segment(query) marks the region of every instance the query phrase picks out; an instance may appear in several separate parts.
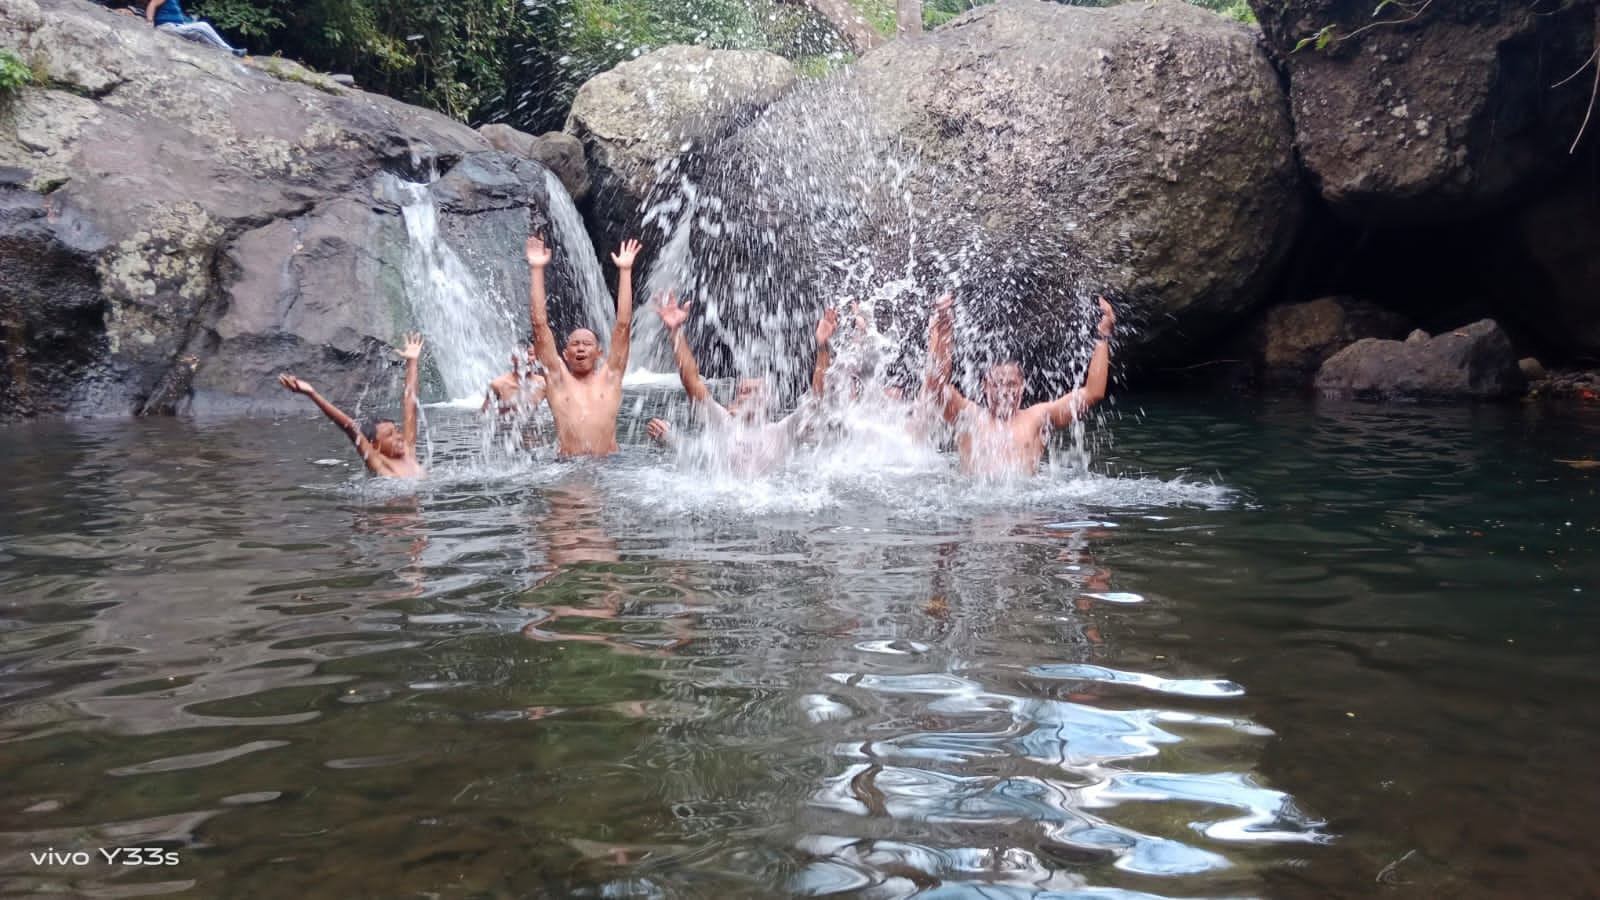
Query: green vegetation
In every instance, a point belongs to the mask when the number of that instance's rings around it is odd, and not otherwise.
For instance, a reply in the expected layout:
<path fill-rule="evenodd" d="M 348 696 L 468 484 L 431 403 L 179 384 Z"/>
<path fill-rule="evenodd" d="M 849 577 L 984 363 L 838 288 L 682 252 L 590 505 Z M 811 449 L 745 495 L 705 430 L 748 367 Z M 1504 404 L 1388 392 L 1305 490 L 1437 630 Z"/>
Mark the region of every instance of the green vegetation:
<path fill-rule="evenodd" d="M 513 47 L 526 38 L 529 20 L 516 0 L 310 0 L 197 0 L 194 12 L 258 51 L 277 52 L 323 71 L 349 73 L 365 88 L 438 109 L 458 118 L 471 119 L 505 95 Z"/>
<path fill-rule="evenodd" d="M 6 95 L 33 83 L 35 79 L 32 70 L 15 51 L 9 48 L 0 48 L 0 95 Z"/>

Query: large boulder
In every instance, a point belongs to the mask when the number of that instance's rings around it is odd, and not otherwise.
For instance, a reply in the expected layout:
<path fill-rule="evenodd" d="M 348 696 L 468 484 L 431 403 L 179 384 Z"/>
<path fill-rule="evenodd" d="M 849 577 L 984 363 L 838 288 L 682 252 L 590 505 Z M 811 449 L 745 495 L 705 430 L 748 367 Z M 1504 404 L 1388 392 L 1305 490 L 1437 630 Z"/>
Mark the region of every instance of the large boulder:
<path fill-rule="evenodd" d="M 562 132 L 549 132 L 536 137 L 501 123 L 492 123 L 481 126 L 478 130 L 494 149 L 539 161 L 556 174 L 573 201 L 580 202 L 587 198 L 590 188 L 590 181 L 582 143 L 575 137 Z"/>
<path fill-rule="evenodd" d="M 1130 326 L 1123 349 L 1146 341 L 1145 354 L 1182 355 L 1181 342 L 1200 340 L 1264 299 L 1300 223 L 1302 202 L 1287 105 L 1276 74 L 1251 29 L 1177 0 L 1087 10 L 1034 0 L 1000 0 L 924 35 L 905 35 L 871 52 L 843 73 L 799 86 L 730 138 L 670 171 L 692 175 L 659 180 L 648 205 L 664 251 L 657 273 L 710 309 L 698 322 L 700 343 L 729 347 L 742 369 L 808 359 L 810 329 L 823 302 L 843 296 L 873 297 L 880 324 L 918 335 L 935 292 L 955 291 L 961 328 L 977 331 L 960 348 L 1023 356 L 1046 382 L 1071 380 L 1070 366 L 1043 366 L 1090 330 L 1096 292 L 1114 298 Z M 606 166 L 606 155 L 591 153 L 591 166 Z"/>
<path fill-rule="evenodd" d="M 1323 197 L 1345 217 L 1377 225 L 1445 223 L 1494 211 L 1559 174 L 1570 161 L 1568 150 L 1584 118 L 1594 80 L 1579 71 L 1594 50 L 1596 6 L 1593 0 L 1543 5 L 1522 0 L 1434 0 L 1430 2 L 1380 3 L 1376 0 L 1250 0 L 1269 46 L 1287 74 L 1300 158 L 1319 184 Z"/>
<path fill-rule="evenodd" d="M 530 227 L 544 228 L 544 168 L 494 152 L 476 132 L 441 115 L 347 88 L 283 60 L 246 61 L 151 29 L 137 19 L 76 0 L 0 0 L 0 31 L 44 80 L 4 99 L 0 152 L 0 322 L 6 336 L 0 368 L 0 418 L 57 413 L 84 415 L 170 412 L 194 404 L 205 409 L 296 402 L 273 379 L 283 369 L 302 374 L 332 398 L 396 395 L 398 367 L 388 350 L 419 323 L 407 300 L 406 268 L 414 241 L 386 184 L 444 176 L 435 186 L 443 230 L 509 298 L 526 296 L 525 265 L 516 285 L 521 240 Z"/>
<path fill-rule="evenodd" d="M 1408 326 L 1404 317 L 1364 300 L 1347 297 L 1325 297 L 1312 301 L 1274 306 L 1267 311 L 1256 331 L 1258 379 L 1267 386 L 1277 388 L 1302 388 L 1310 386 L 1320 367 L 1334 354 L 1355 341 L 1366 338 L 1393 339 L 1407 334 Z"/>
<path fill-rule="evenodd" d="M 639 234 L 644 204 L 660 173 L 684 153 L 721 139 L 793 87 L 797 77 L 793 66 L 780 56 L 760 51 L 714 50 L 699 46 L 668 46 L 622 64 L 587 81 L 576 93 L 564 131 L 578 138 L 585 148 L 591 183 L 588 219 L 595 243 L 602 251 Z"/>
<path fill-rule="evenodd" d="M 1431 337 L 1419 330 L 1403 341 L 1368 338 L 1355 342 L 1327 360 L 1315 376 L 1316 391 L 1326 396 L 1360 399 L 1441 400 L 1490 400 L 1518 396 L 1526 386 L 1511 341 L 1493 320 L 1487 319 Z"/>

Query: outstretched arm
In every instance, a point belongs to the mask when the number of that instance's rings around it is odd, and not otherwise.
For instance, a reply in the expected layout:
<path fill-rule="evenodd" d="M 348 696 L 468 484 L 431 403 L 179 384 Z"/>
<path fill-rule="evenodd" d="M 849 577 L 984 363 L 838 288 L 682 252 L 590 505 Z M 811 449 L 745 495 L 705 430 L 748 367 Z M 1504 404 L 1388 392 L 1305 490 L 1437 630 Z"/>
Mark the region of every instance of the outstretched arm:
<path fill-rule="evenodd" d="M 376 450 L 361 433 L 355 421 L 320 395 L 311 384 L 288 374 L 280 374 L 278 381 L 287 390 L 307 396 L 314 402 L 327 418 L 345 432 L 365 460 Z"/>
<path fill-rule="evenodd" d="M 929 358 L 923 386 L 924 393 L 936 403 L 946 421 L 953 423 L 967 406 L 969 402 L 952 383 L 954 365 L 953 354 L 954 329 L 953 306 L 953 297 L 947 293 L 937 301 L 934 313 L 930 321 Z"/>
<path fill-rule="evenodd" d="M 1102 298 L 1097 298 L 1102 314 L 1097 327 L 1097 340 L 1084 385 L 1048 404 L 1050 422 L 1055 427 L 1065 427 L 1105 397 L 1109 375 L 1109 341 L 1114 325 L 1115 317 L 1111 305 Z"/>
<path fill-rule="evenodd" d="M 607 356 L 607 365 L 619 379 L 625 371 L 628 363 L 631 341 L 631 320 L 633 312 L 632 269 L 636 257 L 641 248 L 640 242 L 631 239 L 623 241 L 618 253 L 612 254 L 612 259 L 619 272 L 616 319 Z"/>
<path fill-rule="evenodd" d="M 549 324 L 544 276 L 545 270 L 552 258 L 552 254 L 541 237 L 536 235 L 529 238 L 526 245 L 526 257 L 530 267 L 530 315 L 534 337 L 534 346 L 536 357 L 550 372 L 565 371 L 554 335 Z"/>
<path fill-rule="evenodd" d="M 406 361 L 407 368 L 403 399 L 402 425 L 404 442 L 408 450 L 414 452 L 416 444 L 418 425 L 418 397 L 420 357 L 424 342 L 422 336 L 417 333 L 406 334 L 404 346 L 400 353 Z"/>
<path fill-rule="evenodd" d="M 655 308 L 668 332 L 682 383 L 686 393 L 693 402 L 706 403 L 711 397 L 699 374 L 697 363 L 682 333 L 682 328 L 688 317 L 689 300 L 680 305 L 669 290 L 656 297 Z"/>
<path fill-rule="evenodd" d="M 825 382 L 825 374 L 831 363 L 830 341 L 837 328 L 839 317 L 837 310 L 827 309 L 818 324 L 815 335 L 818 346 L 811 383 L 811 393 L 818 398 L 824 396 Z"/>

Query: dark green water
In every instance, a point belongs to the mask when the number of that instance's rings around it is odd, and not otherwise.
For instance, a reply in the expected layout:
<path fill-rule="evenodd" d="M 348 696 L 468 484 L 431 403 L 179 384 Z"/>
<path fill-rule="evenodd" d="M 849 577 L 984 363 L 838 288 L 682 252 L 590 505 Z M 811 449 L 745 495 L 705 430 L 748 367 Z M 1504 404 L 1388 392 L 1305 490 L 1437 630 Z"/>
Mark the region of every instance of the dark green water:
<path fill-rule="evenodd" d="M 1124 400 L 1095 439 L 1094 477 L 1055 475 L 1023 488 L 969 487 L 940 472 L 864 471 L 845 453 L 814 472 L 748 485 L 699 476 L 638 445 L 608 463 L 482 465 L 465 415 L 431 409 L 436 478 L 413 493 L 363 482 L 341 437 L 322 421 L 51 424 L 0 429 L 0 891 L 5 896 L 885 898 L 1369 897 L 1576 897 L 1600 895 L 1596 856 L 1600 591 L 1600 471 L 1560 462 L 1596 457 L 1600 414 L 1571 408 L 1448 409 Z M 170 866 L 106 865 L 97 849 L 161 847 Z M 86 866 L 39 854 L 95 854 Z"/>

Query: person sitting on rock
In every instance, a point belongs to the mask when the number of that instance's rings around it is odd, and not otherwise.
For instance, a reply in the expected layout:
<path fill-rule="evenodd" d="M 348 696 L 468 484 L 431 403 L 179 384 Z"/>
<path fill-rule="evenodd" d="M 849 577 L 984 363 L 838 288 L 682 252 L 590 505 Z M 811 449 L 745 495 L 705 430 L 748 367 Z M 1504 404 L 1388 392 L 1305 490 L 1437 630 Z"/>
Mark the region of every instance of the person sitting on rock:
<path fill-rule="evenodd" d="M 1069 425 L 1105 396 L 1109 371 L 1109 341 L 1115 319 L 1111 305 L 1102 298 L 1097 301 L 1102 313 L 1097 329 L 1098 338 L 1083 385 L 1054 400 L 1021 408 L 1025 377 L 1019 363 L 1012 361 L 993 365 L 982 380 L 982 403 L 972 403 L 951 382 L 953 370 L 953 298 L 947 295 L 938 301 L 930 323 L 930 364 L 929 387 L 936 397 L 945 420 L 955 427 L 961 467 L 965 474 L 1036 474 L 1051 429 Z"/>
<path fill-rule="evenodd" d="M 288 374 L 280 374 L 279 381 L 287 390 L 308 396 L 327 417 L 348 434 L 368 469 L 375 475 L 398 478 L 422 478 L 426 474 L 417 459 L 419 360 L 424 341 L 420 334 L 407 334 L 400 354 L 407 366 L 403 402 L 403 424 L 397 426 L 392 419 L 379 419 L 359 424 L 325 399 L 308 383 Z"/>
<path fill-rule="evenodd" d="M 231 53 L 237 57 L 243 57 L 248 53 L 245 49 L 233 47 L 207 22 L 185 15 L 178 0 L 150 0 L 145 10 L 145 19 L 158 30 L 169 32 L 193 41 L 208 44 Z"/>
<path fill-rule="evenodd" d="M 681 330 L 688 317 L 689 302 L 680 304 L 669 290 L 658 297 L 654 308 L 667 329 L 684 389 L 706 424 L 707 432 L 717 441 L 714 449 L 726 452 L 731 469 L 743 475 L 764 474 L 782 465 L 793 451 L 805 427 L 815 418 L 818 400 L 824 389 L 823 377 L 828 364 L 827 348 L 838 323 L 838 311 L 829 308 L 818 323 L 815 335 L 819 350 L 812 381 L 812 392 L 795 411 L 775 422 L 768 422 L 771 405 L 771 386 L 768 378 L 742 378 L 736 383 L 734 401 L 726 408 L 714 400 L 700 376 L 696 360 Z M 657 418 L 649 421 L 647 430 L 654 442 L 671 448 L 675 442 L 669 424 Z"/>
<path fill-rule="evenodd" d="M 544 276 L 553 254 L 537 234 L 526 241 L 526 257 L 530 267 L 530 309 L 536 358 L 545 368 L 545 396 L 555 424 L 560 457 L 614 454 L 617 450 L 616 422 L 621 403 L 622 381 L 628 362 L 633 308 L 632 291 L 632 266 L 642 246 L 637 240 L 625 240 L 612 258 L 619 272 L 616 318 L 609 351 L 603 358 L 597 336 L 585 327 L 570 332 L 564 350 L 559 351 L 549 322 Z"/>

